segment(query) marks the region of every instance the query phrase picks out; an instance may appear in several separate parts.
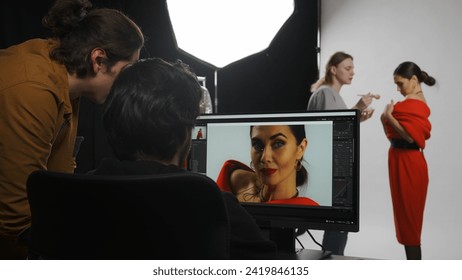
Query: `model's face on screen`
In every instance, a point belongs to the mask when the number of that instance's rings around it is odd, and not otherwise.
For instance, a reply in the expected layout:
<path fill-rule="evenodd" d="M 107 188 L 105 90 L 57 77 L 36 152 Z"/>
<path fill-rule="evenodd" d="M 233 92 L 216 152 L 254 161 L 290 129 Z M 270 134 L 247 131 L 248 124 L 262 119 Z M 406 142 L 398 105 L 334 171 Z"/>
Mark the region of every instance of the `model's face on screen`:
<path fill-rule="evenodd" d="M 306 146 L 306 138 L 299 146 L 296 139 L 289 126 L 282 125 L 280 126 L 254 126 L 251 131 L 251 158 L 256 172 L 262 183 L 267 186 L 277 195 L 283 198 L 284 196 L 291 197 L 294 193 L 296 186 L 296 177 L 297 163 L 303 156 Z M 283 195 L 284 191 L 287 194 Z"/>

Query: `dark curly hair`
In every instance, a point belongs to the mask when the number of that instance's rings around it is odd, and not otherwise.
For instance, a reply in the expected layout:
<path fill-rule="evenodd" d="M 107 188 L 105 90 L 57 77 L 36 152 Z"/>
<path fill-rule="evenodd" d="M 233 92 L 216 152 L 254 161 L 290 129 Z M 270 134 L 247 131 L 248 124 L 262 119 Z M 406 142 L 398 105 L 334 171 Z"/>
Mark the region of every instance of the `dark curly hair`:
<path fill-rule="evenodd" d="M 69 73 L 75 74 L 80 78 L 94 75 L 92 64 L 90 57 L 91 51 L 96 48 L 101 48 L 106 52 L 107 58 L 105 61 L 100 61 L 110 69 L 118 62 L 124 60 L 128 61 L 136 51 L 140 50 L 144 44 L 144 37 L 140 29 L 134 22 L 121 12 L 117 10 L 104 8 L 100 9 L 92 9 L 92 4 L 87 0 L 57 0 L 51 8 L 46 16 L 42 19 L 42 24 L 53 32 L 53 38 L 57 39 L 57 44 L 50 54 L 51 58 L 61 63 L 65 66 Z"/>

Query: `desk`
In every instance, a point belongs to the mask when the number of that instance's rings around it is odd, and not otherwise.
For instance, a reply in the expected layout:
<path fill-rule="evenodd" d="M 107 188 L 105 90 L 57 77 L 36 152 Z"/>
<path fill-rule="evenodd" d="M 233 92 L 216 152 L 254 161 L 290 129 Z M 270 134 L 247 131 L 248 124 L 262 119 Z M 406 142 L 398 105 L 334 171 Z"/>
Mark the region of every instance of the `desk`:
<path fill-rule="evenodd" d="M 347 256 L 333 255 L 328 251 L 317 250 L 309 249 L 297 249 L 297 252 L 292 254 L 280 254 L 280 258 L 284 260 L 365 260 L 368 258 L 363 258 Z"/>

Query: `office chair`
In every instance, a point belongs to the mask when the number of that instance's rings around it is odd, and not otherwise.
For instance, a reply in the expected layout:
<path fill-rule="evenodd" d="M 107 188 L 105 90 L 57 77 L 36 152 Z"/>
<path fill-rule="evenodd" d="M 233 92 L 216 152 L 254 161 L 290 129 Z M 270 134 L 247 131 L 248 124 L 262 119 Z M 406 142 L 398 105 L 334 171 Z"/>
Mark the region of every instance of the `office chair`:
<path fill-rule="evenodd" d="M 30 251 L 31 258 L 50 259 L 229 259 L 229 222 L 222 195 L 215 182 L 206 176 L 190 173 L 132 176 L 104 176 L 85 174 L 69 174 L 46 171 L 35 171 L 29 177 L 27 184 L 31 213 L 31 236 Z"/>

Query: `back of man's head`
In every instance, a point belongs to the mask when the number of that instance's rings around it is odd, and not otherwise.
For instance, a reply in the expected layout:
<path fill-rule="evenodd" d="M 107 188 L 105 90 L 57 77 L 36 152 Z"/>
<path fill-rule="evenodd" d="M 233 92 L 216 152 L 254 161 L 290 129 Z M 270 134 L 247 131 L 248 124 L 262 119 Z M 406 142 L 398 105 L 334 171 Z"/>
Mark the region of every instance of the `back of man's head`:
<path fill-rule="evenodd" d="M 151 58 L 139 61 L 129 66 L 120 73 L 116 79 L 104 107 L 103 125 L 107 133 L 108 139 L 116 156 L 122 160 L 134 160 L 147 158 L 164 161 L 171 160 L 180 149 L 189 148 L 192 130 L 195 120 L 199 114 L 199 104 L 201 96 L 201 89 L 196 77 L 185 64 L 180 62 L 170 63 L 158 58 Z"/>

